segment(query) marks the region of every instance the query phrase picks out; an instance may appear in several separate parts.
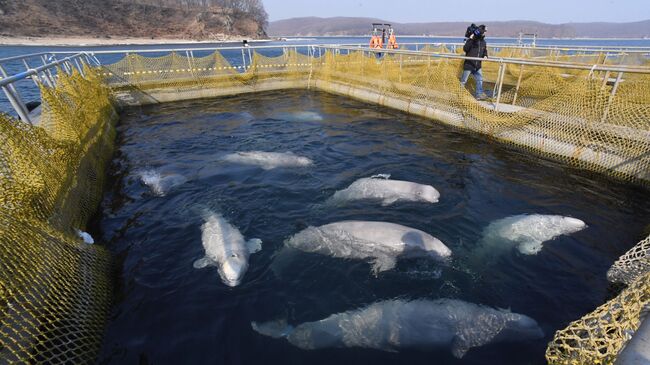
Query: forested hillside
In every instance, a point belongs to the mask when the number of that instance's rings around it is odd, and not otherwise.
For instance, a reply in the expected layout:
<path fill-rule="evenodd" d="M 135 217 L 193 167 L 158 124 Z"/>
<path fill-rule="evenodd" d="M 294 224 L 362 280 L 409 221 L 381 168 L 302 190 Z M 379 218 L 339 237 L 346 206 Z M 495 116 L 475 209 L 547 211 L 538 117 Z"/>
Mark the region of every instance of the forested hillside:
<path fill-rule="evenodd" d="M 267 15 L 260 0 L 19 0 L 0 0 L 0 36 L 30 36 L 34 37 L 63 36 L 167 38 L 204 40 L 215 39 L 222 39 L 232 36 L 259 38 L 266 37 Z"/>

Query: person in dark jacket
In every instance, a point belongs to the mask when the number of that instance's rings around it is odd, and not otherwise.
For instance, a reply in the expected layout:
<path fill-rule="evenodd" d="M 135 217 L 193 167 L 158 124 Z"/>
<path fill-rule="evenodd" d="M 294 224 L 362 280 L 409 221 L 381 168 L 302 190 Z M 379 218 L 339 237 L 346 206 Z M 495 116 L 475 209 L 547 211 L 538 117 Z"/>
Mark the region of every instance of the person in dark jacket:
<path fill-rule="evenodd" d="M 471 33 L 465 42 L 463 49 L 467 57 L 486 58 L 488 57 L 488 53 L 485 39 L 486 27 L 485 25 L 481 25 L 467 32 Z M 461 78 L 461 84 L 464 86 L 468 80 L 470 74 L 473 76 L 476 84 L 476 98 L 480 100 L 487 98 L 483 91 L 482 63 L 480 60 L 464 60 L 463 72 Z"/>

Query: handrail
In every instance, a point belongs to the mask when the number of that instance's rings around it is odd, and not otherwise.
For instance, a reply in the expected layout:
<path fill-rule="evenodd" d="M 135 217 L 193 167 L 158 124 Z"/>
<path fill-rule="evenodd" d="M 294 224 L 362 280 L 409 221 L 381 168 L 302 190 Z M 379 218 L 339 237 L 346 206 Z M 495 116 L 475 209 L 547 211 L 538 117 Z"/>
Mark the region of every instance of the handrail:
<path fill-rule="evenodd" d="M 35 53 L 8 57 L 0 59 L 0 69 L 3 62 L 22 59 L 27 69 L 8 77 L 0 78 L 0 85 L 22 120 L 30 121 L 29 116 L 17 90 L 13 87 L 12 83 L 35 75 L 39 77 L 42 72 L 44 81 L 51 86 L 55 83 L 55 78 L 51 76 L 49 69 L 62 64 L 68 73 L 73 60 L 80 72 L 82 70 L 76 60 L 84 56 L 89 63 L 92 59 L 99 67 L 101 63 L 94 55 L 113 54 L 156 53 L 185 52 L 188 57 L 194 57 L 193 52 L 209 51 L 241 51 L 246 70 L 246 59 L 244 50 L 248 50 L 248 58 L 252 61 L 251 51 L 273 49 L 282 50 L 307 48 L 309 57 L 316 58 L 316 49 L 387 54 L 406 55 L 444 59 L 475 60 L 490 63 L 538 66 L 581 70 L 615 72 L 621 73 L 625 72 L 645 74 L 650 74 L 650 67 L 627 65 L 590 64 L 577 62 L 539 59 L 524 59 L 508 57 L 492 58 L 483 58 L 469 57 L 454 53 L 444 53 L 416 50 L 392 49 L 371 49 L 367 45 L 315 44 L 303 44 L 291 45 L 282 44 L 278 45 L 248 46 L 203 47 L 146 49 L 91 50 L 79 51 L 56 51 Z M 518 45 L 493 45 L 494 48 L 547 49 L 567 49 L 561 48 L 543 47 L 522 47 Z M 28 65 L 25 60 L 40 56 L 43 65 L 33 68 Z M 459 46 L 463 43 L 407 43 L 406 45 L 422 44 L 427 45 L 454 45 Z M 57 61 L 56 55 L 70 55 Z M 54 57 L 55 61 L 48 63 L 47 56 Z M 630 53 L 626 50 L 618 50 L 623 54 Z M 615 52 L 615 51 L 596 50 L 600 52 Z"/>
<path fill-rule="evenodd" d="M 526 60 L 502 58 L 485 58 L 471 57 L 454 54 L 444 54 L 433 52 L 402 50 L 374 49 L 366 47 L 362 48 L 339 46 L 317 46 L 318 48 L 368 52 L 375 53 L 398 54 L 420 56 L 427 56 L 452 59 L 473 60 L 487 62 L 507 63 L 511 64 L 554 67 L 559 68 L 588 70 L 599 71 L 628 72 L 637 73 L 650 74 L 650 67 L 641 67 L 609 65 L 604 65 L 598 64 L 594 65 L 580 64 L 554 63 L 543 61 Z"/>
<path fill-rule="evenodd" d="M 18 73 L 12 76 L 0 79 L 0 87 L 3 87 L 14 82 L 21 80 L 33 75 L 36 75 L 41 72 L 59 65 L 72 60 L 76 59 L 85 55 L 85 53 L 79 53 L 56 61 L 34 68 L 29 69 L 25 71 Z"/>

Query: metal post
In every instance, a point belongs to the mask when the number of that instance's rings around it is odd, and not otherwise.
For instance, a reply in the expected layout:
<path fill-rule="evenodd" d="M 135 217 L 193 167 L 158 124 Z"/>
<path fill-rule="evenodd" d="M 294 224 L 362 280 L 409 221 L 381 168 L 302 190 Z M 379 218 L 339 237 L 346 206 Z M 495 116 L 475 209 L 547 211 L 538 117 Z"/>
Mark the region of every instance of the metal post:
<path fill-rule="evenodd" d="M 518 93 L 518 92 L 522 78 L 524 65 L 520 65 L 520 70 L 518 78 L 512 103 L 512 105 L 515 105 L 517 99 Z"/>
<path fill-rule="evenodd" d="M 184 52 L 186 53 L 186 58 L 187 60 L 190 73 L 192 73 L 193 66 L 191 62 L 190 56 L 189 55 L 189 51 Z"/>
<path fill-rule="evenodd" d="M 242 56 L 243 66 L 244 72 L 246 69 L 246 63 L 244 50 L 242 47 L 241 52 Z"/>
<path fill-rule="evenodd" d="M 615 95 L 617 91 L 618 86 L 622 78 L 623 72 L 618 72 L 618 74 L 614 84 L 611 92 L 609 96 L 607 104 L 603 113 L 603 115 L 601 119 L 601 123 L 605 123 L 608 116 L 608 113 L 612 102 Z"/>
<path fill-rule="evenodd" d="M 73 71 L 73 67 L 69 60 L 65 60 L 63 63 L 63 64 L 67 71 L 66 72 L 70 75 L 72 75 Z"/>
<path fill-rule="evenodd" d="M 403 60 L 403 56 L 401 53 L 399 56 L 399 81 L 401 84 L 402 80 L 402 70 Z"/>
<path fill-rule="evenodd" d="M 498 88 L 497 86 L 498 91 L 497 98 L 495 104 L 495 111 L 498 111 L 499 104 L 501 95 L 503 82 L 505 71 L 505 65 L 501 60 L 499 71 Z"/>
<path fill-rule="evenodd" d="M 21 97 L 19 93 L 15 88 L 13 84 L 8 84 L 2 88 L 11 104 L 21 119 L 26 122 L 33 124 L 29 116 L 29 112 Z M 0 72 L 5 79 L 7 76 L 5 69 L 0 65 Z"/>
<path fill-rule="evenodd" d="M 28 112 L 22 108 L 20 104 L 16 99 L 14 94 L 13 94 L 8 86 L 3 86 L 2 88 L 11 104 L 14 108 L 17 113 L 22 120 L 32 125 L 32 121 L 29 117 Z"/>
<path fill-rule="evenodd" d="M 604 90 L 605 86 L 606 86 L 609 79 L 610 73 L 610 71 L 606 71 L 604 76 L 603 79 L 601 86 L 601 90 Z"/>
<path fill-rule="evenodd" d="M 44 71 L 45 79 L 49 87 L 54 87 L 54 82 L 51 73 L 49 69 L 46 70 L 48 71 Z M 46 56 L 41 56 L 41 58 L 44 66 L 45 65 L 47 64 Z"/>
<path fill-rule="evenodd" d="M 252 54 L 250 48 L 248 48 L 247 51 L 249 58 L 249 64 L 252 65 L 253 63 Z"/>
<path fill-rule="evenodd" d="M 34 83 L 38 88 L 39 84 L 36 78 L 33 77 L 36 76 L 40 81 L 40 75 L 39 77 L 38 74 L 31 77 L 31 78 Z M 26 59 L 22 59 L 24 65 L 27 71 L 31 69 L 31 66 L 27 63 Z"/>
<path fill-rule="evenodd" d="M 81 76 L 85 77 L 83 70 L 83 68 L 78 61 L 77 57 L 76 59 L 75 57 L 74 62 L 78 70 L 81 75 Z"/>

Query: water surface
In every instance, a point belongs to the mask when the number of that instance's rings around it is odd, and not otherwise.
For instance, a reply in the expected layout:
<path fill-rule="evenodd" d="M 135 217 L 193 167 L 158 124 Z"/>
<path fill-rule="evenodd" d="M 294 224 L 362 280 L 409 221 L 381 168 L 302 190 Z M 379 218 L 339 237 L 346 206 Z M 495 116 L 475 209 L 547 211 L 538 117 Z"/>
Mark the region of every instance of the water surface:
<path fill-rule="evenodd" d="M 97 236 L 114 252 L 118 262 L 118 293 L 100 356 L 100 363 L 330 364 L 334 363 L 411 364 L 543 364 L 546 345 L 556 331 L 604 302 L 610 294 L 604 273 L 615 259 L 639 240 L 650 216 L 648 191 L 580 171 L 496 143 L 483 136 L 471 135 L 400 112 L 318 92 L 284 91 L 173 103 L 130 109 L 123 112 L 112 171 L 112 183 L 104 200 Z M 455 298 L 523 313 L 537 320 L 547 337 L 528 343 L 490 345 L 472 350 L 460 361 L 446 349 L 406 350 L 395 353 L 364 349 L 299 350 L 284 341 L 261 336 L 251 329 L 251 322 L 285 318 L 294 325 L 394 298 L 411 299 Z M 368 263 L 302 253 L 281 254 L 284 239 L 309 226 L 350 219 L 388 221 L 420 229 L 444 241 L 455 254 L 451 265 L 445 268 L 426 260 L 401 260 L 395 269 L 373 276 Z M 512 249 L 490 265 L 472 266 L 466 258 L 482 237 L 482 230 L 492 221 L 524 213 L 556 214 L 580 218 L 589 225 L 585 230 L 547 242 L 539 255 L 525 256 Z M 251 256 L 249 270 L 240 286 L 231 289 L 221 282 L 215 268 L 196 270 L 191 264 L 204 255 L 201 239 L 201 210 L 206 208 L 221 213 L 248 238 L 261 237 L 263 250 Z M 442 194 L 438 204 L 398 203 L 387 208 L 372 202 L 359 202 L 338 208 L 321 206 L 333 193 L 360 178 L 378 174 L 392 174 L 392 178 L 433 185 Z M 315 161 L 309 168 L 268 170 L 224 162 L 221 157 L 232 152 L 256 150 L 279 152 L 291 151 Z M 160 197 L 141 182 L 139 173 L 149 170 L 179 174 L 189 180 Z"/>

